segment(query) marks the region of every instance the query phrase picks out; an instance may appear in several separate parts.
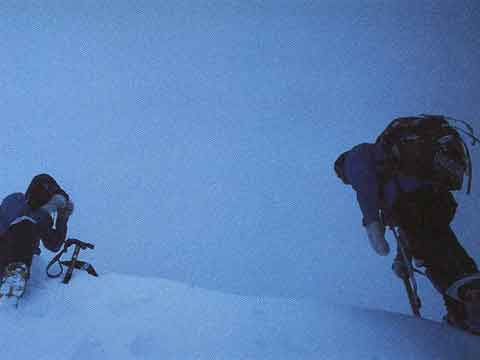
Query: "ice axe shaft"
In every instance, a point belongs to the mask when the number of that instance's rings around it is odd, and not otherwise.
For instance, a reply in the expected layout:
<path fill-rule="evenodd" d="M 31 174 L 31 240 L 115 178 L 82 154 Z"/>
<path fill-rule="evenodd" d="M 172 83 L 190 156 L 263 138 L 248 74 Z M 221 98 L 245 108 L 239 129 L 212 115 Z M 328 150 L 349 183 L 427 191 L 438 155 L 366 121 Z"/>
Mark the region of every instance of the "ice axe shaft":
<path fill-rule="evenodd" d="M 74 252 L 68 268 L 64 278 L 62 282 L 65 284 L 68 284 L 71 279 L 78 257 L 81 247 L 77 244 L 76 243 Z"/>
<path fill-rule="evenodd" d="M 415 278 L 413 265 L 412 265 L 411 261 L 407 255 L 405 247 L 402 241 L 398 232 L 394 227 L 390 227 L 394 235 L 398 245 L 402 258 L 402 260 L 405 265 L 407 269 L 408 276 L 402 278 L 403 283 L 407 293 L 408 298 L 413 314 L 417 317 L 421 317 L 420 309 L 421 307 L 421 302 L 417 290 L 417 284 Z"/>

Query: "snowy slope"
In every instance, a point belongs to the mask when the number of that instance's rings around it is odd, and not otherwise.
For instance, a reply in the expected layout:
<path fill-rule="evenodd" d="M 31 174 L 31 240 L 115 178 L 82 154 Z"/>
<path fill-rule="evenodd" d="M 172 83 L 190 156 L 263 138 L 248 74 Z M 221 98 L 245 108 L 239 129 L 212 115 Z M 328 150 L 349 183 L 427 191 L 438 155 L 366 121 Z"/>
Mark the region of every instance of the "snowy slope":
<path fill-rule="evenodd" d="M 155 278 L 144 278 L 110 273 L 94 278 L 77 271 L 70 285 L 62 285 L 59 280 L 47 279 L 44 274 L 45 260 L 37 258 L 29 289 L 19 310 L 4 305 L 0 310 L 4 326 L 0 330 L 2 345 L 2 359 L 87 359 L 91 360 L 120 359 L 385 359 L 478 359 L 480 355 L 480 340 L 439 323 L 379 311 L 371 311 L 302 300 L 247 297 L 219 293 Z"/>

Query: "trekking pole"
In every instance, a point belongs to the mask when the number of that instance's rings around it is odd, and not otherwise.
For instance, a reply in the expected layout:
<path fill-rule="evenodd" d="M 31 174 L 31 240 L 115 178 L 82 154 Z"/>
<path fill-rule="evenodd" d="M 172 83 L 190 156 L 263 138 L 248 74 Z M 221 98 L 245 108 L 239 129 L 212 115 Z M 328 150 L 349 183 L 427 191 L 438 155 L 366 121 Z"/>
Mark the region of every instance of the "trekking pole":
<path fill-rule="evenodd" d="M 392 226 L 390 228 L 394 235 L 401 253 L 402 259 L 407 269 L 408 276 L 402 278 L 413 314 L 417 317 L 421 317 L 420 311 L 421 305 L 421 301 L 418 295 L 416 279 L 415 280 L 414 269 L 410 259 L 408 257 L 404 245 L 396 228 Z"/>

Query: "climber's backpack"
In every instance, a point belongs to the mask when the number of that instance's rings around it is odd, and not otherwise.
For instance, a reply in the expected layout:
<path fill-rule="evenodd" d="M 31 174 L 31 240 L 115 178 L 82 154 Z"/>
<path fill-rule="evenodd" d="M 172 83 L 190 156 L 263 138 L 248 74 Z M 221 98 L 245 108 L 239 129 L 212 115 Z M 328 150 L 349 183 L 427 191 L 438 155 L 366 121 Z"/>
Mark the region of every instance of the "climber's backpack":
<path fill-rule="evenodd" d="M 377 139 L 376 143 L 381 143 L 393 165 L 392 170 L 398 173 L 415 176 L 427 180 L 431 180 L 448 190 L 460 190 L 463 184 L 464 176 L 471 176 L 471 165 L 468 148 L 460 135 L 444 116 L 426 116 L 403 117 L 393 120 Z M 470 182 L 469 180 L 468 193 L 470 190 Z"/>

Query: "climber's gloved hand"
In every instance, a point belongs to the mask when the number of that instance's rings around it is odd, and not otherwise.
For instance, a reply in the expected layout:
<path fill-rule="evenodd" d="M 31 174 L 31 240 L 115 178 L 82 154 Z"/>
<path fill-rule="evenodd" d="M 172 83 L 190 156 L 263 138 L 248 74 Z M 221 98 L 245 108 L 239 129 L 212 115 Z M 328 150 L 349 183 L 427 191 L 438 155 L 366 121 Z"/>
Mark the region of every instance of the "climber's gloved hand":
<path fill-rule="evenodd" d="M 41 209 L 51 215 L 55 212 L 66 207 L 67 203 L 67 200 L 64 195 L 56 194 L 52 196 L 52 197 L 47 203 L 42 206 L 41 205 Z"/>
<path fill-rule="evenodd" d="M 388 255 L 390 250 L 389 246 L 385 238 L 385 226 L 378 221 L 375 221 L 370 223 L 365 226 L 370 243 L 371 246 L 376 253 L 382 256 Z"/>
<path fill-rule="evenodd" d="M 69 200 L 66 201 L 66 205 L 63 207 L 57 209 L 58 215 L 59 217 L 68 218 L 71 216 L 74 211 L 74 205 L 73 201 L 69 199 Z"/>

